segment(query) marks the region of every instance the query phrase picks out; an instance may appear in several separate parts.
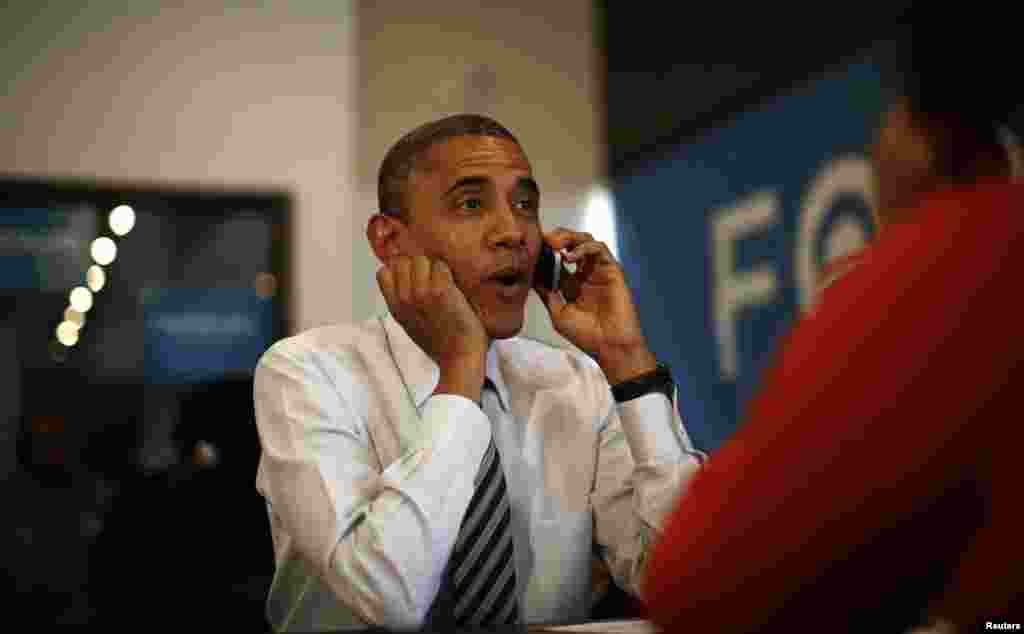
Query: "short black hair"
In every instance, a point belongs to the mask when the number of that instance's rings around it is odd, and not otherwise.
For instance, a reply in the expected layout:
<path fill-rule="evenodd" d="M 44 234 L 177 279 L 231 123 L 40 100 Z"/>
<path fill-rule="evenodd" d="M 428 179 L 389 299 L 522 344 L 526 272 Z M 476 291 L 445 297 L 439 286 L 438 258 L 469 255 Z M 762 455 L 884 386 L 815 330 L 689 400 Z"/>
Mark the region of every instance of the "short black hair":
<path fill-rule="evenodd" d="M 408 178 L 425 152 L 434 145 L 456 136 L 490 136 L 508 139 L 521 146 L 516 138 L 509 130 L 493 119 L 479 114 L 458 114 L 445 117 L 422 125 L 407 133 L 389 149 L 380 166 L 378 177 L 378 201 L 380 213 L 390 215 L 401 216 L 404 212 L 404 201 L 405 185 Z"/>
<path fill-rule="evenodd" d="M 903 92 L 914 115 L 927 126 L 944 131 L 945 143 L 941 159 L 950 173 L 958 174 L 964 162 L 979 154 L 999 155 L 1003 153 L 999 128 L 1004 127 L 1020 136 L 1022 84 L 1017 78 L 1015 69 L 1019 55 L 1018 27 L 1014 22 L 994 11 L 966 10 L 961 6 L 940 7 L 930 3 L 914 3 L 909 15 L 911 19 L 910 43 L 901 71 Z"/>

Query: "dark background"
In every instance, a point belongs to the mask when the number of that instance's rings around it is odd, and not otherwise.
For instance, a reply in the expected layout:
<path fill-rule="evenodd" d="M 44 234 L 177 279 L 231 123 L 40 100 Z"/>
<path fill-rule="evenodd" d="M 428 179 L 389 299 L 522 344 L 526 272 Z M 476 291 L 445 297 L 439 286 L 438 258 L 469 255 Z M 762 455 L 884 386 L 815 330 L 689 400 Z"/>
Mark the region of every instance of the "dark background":
<path fill-rule="evenodd" d="M 844 66 L 881 41 L 902 41 L 910 37 L 907 22 L 912 3 L 904 0 L 882 3 L 751 3 L 649 4 L 597 2 L 595 16 L 605 68 L 606 135 L 611 180 L 618 180 L 637 167 L 686 142 L 777 95 L 785 94 L 833 69 Z"/>
<path fill-rule="evenodd" d="M 273 554 L 264 507 L 253 485 L 259 453 L 252 404 L 253 357 L 288 332 L 287 247 L 291 200 L 286 192 L 243 192 L 176 188 L 168 184 L 137 184 L 19 179 L 0 180 L 0 210 L 5 248 L 0 257 L 0 331 L 2 335 L 5 406 L 0 412 L 5 428 L 2 490 L 10 510 L 0 528 L 4 565 L 3 589 L 8 610 L 35 623 L 133 625 L 158 620 L 166 625 L 193 625 L 198 614 L 222 615 L 231 623 L 262 628 L 261 604 L 273 572 Z M 152 349 L 148 298 L 164 289 L 184 289 L 190 295 L 246 293 L 258 297 L 255 281 L 269 272 L 281 281 L 274 297 L 252 304 L 272 308 L 246 355 L 204 354 L 209 350 L 243 349 L 238 340 L 194 335 L 171 357 L 183 368 L 199 363 L 208 375 L 160 373 L 160 351 Z M 53 331 L 62 318 L 71 284 L 84 284 L 81 264 L 73 254 L 87 250 L 92 237 L 47 230 L 80 241 L 55 254 L 55 241 L 32 240 L 44 230 L 12 223 L 22 209 L 58 218 L 69 208 L 81 217 L 94 216 L 94 232 L 116 239 L 118 255 L 106 269 L 107 284 L 95 294 L 77 345 L 65 347 L 57 342 Z M 124 202 L 136 209 L 136 227 L 120 238 L 107 229 L 108 210 Z M 208 306 L 170 303 L 160 315 L 213 314 Z M 39 245 L 34 260 L 54 266 L 34 266 L 17 244 Z M 214 448 L 216 461 L 196 460 L 199 443 Z M 32 269 L 49 270 L 31 287 Z M 246 307 L 225 303 L 228 316 Z"/>

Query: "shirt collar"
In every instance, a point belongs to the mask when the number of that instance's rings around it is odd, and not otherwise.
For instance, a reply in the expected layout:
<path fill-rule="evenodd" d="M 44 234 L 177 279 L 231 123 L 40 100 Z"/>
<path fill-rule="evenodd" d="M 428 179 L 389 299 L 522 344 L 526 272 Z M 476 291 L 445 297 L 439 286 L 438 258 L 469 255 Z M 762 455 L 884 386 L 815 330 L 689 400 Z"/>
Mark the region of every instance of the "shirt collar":
<path fill-rule="evenodd" d="M 402 379 L 412 395 L 417 409 L 421 408 L 426 399 L 430 397 L 439 382 L 440 368 L 412 339 L 405 330 L 389 312 L 381 318 L 392 355 L 399 370 Z M 485 372 L 497 388 L 500 406 L 506 413 L 510 411 L 510 402 L 508 390 L 499 367 L 496 342 L 492 342 L 487 354 Z"/>

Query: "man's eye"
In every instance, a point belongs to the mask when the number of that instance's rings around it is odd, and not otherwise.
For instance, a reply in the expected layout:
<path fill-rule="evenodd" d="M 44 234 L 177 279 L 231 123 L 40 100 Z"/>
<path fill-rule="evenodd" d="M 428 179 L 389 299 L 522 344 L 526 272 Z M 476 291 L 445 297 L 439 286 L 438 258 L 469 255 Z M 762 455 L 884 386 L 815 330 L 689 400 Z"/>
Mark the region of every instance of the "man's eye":
<path fill-rule="evenodd" d="M 516 208 L 520 210 L 531 212 L 536 212 L 538 208 L 538 204 L 536 200 L 525 199 L 515 203 Z"/>
<path fill-rule="evenodd" d="M 479 210 L 482 206 L 482 201 L 478 198 L 468 198 L 460 202 L 460 207 L 469 210 Z"/>

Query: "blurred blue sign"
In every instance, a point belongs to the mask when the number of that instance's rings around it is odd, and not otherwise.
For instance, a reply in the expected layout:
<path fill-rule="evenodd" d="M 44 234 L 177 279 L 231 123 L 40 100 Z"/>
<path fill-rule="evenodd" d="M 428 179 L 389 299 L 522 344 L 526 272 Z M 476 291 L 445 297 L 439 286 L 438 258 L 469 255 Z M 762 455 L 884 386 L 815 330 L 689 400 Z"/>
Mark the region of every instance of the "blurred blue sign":
<path fill-rule="evenodd" d="M 644 329 L 655 353 L 672 365 L 680 390 L 680 407 L 696 444 L 706 450 L 714 450 L 734 429 L 779 340 L 801 310 L 813 304 L 818 271 L 828 259 L 860 247 L 872 234 L 873 178 L 866 152 L 883 109 L 879 68 L 866 61 L 740 117 L 696 142 L 679 148 L 615 184 L 621 258 L 638 303 Z"/>
<path fill-rule="evenodd" d="M 89 248 L 92 240 L 97 237 L 96 211 L 88 207 L 9 207 L 0 207 L 0 289 L 23 290 L 66 291 L 85 282 L 85 271 L 91 263 Z"/>
<path fill-rule="evenodd" d="M 234 373 L 249 373 L 255 368 L 260 356 L 273 343 L 274 325 L 273 300 L 259 296 L 250 288 L 149 288 L 142 292 L 141 303 L 143 307 L 145 327 L 145 372 L 148 383 L 176 384 L 214 381 Z"/>

